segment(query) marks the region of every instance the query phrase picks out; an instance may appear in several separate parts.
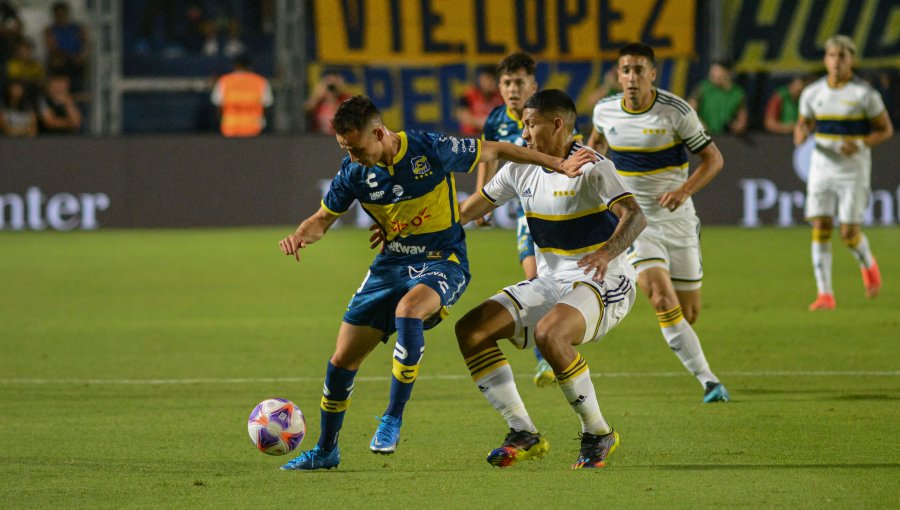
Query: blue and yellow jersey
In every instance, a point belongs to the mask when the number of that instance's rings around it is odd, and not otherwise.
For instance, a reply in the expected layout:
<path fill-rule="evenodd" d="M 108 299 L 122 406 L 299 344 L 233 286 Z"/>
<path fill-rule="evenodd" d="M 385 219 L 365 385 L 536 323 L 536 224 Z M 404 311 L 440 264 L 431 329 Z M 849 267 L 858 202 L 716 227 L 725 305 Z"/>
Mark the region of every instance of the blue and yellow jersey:
<path fill-rule="evenodd" d="M 479 161 L 481 153 L 481 140 L 469 138 L 457 138 L 436 133 L 411 131 L 398 133 L 401 141 L 400 149 L 389 166 L 379 165 L 367 167 L 345 158 L 340 169 L 322 203 L 324 209 L 333 215 L 341 215 L 347 212 L 354 201 L 358 200 L 365 211 L 380 227 L 386 236 L 382 250 L 372 265 L 389 264 L 412 264 L 428 260 L 448 259 L 457 262 L 467 268 L 467 261 L 464 230 L 460 224 L 455 179 L 451 172 L 471 172 Z"/>
<path fill-rule="evenodd" d="M 676 211 L 670 211 L 659 204 L 656 197 L 665 192 L 678 188 L 689 178 L 689 158 L 686 149 L 694 153 L 700 152 L 712 142 L 696 113 L 686 101 L 665 90 L 655 89 L 651 104 L 642 111 L 631 110 L 625 103 L 623 93 L 601 99 L 596 105 L 593 114 L 594 130 L 605 137 L 608 147 L 607 156 L 615 163 L 616 169 L 628 189 L 632 190 L 650 223 L 684 218 L 695 214 L 693 203 L 689 197 Z"/>
<path fill-rule="evenodd" d="M 521 146 L 526 145 L 522 137 L 523 125 L 522 121 L 517 118 L 515 113 L 504 104 L 493 109 L 485 121 L 483 129 L 482 139 L 488 141 L 495 141 L 512 143 Z M 578 141 L 582 140 L 582 136 L 575 127 L 572 134 L 573 140 Z"/>
<path fill-rule="evenodd" d="M 807 86 L 801 94 L 799 102 L 800 115 L 807 119 L 815 119 L 815 149 L 810 171 L 826 175 L 852 174 L 861 171 L 867 172 L 871 162 L 871 149 L 862 143 L 862 139 L 871 132 L 871 120 L 885 112 L 885 106 L 881 95 L 862 79 L 855 76 L 849 82 L 838 88 L 830 87 L 825 76 Z M 855 141 L 859 147 L 858 151 L 850 156 L 840 156 L 840 147 L 846 141 Z"/>

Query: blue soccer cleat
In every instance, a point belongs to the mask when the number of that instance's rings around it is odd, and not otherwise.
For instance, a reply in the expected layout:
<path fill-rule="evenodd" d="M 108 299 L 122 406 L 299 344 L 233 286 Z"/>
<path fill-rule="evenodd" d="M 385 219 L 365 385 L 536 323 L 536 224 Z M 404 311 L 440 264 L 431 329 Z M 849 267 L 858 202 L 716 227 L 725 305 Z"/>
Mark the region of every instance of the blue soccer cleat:
<path fill-rule="evenodd" d="M 617 448 L 620 442 L 618 432 L 612 431 L 604 435 L 596 435 L 584 432 L 581 438 L 581 444 L 579 457 L 573 465 L 571 469 L 596 468 L 602 468 L 606 466 L 606 462 L 608 458 Z"/>
<path fill-rule="evenodd" d="M 284 465 L 279 468 L 282 470 L 308 470 L 333 469 L 337 467 L 340 462 L 340 451 L 337 446 L 332 450 L 327 452 L 323 450 L 317 445 L 312 449 L 304 452 Z"/>
<path fill-rule="evenodd" d="M 709 381 L 707 382 L 703 401 L 705 403 L 722 402 L 726 402 L 730 400 L 730 396 L 726 388 L 722 383 Z"/>
<path fill-rule="evenodd" d="M 381 422 L 376 431 L 370 443 L 370 449 L 373 453 L 382 454 L 391 454 L 395 452 L 400 436 L 400 428 L 402 425 L 402 419 L 386 415 L 377 419 Z"/>
<path fill-rule="evenodd" d="M 534 377 L 533 378 L 534 383 L 539 387 L 544 387 L 556 383 L 556 376 L 553 370 L 545 359 L 541 359 L 537 364 Z"/>

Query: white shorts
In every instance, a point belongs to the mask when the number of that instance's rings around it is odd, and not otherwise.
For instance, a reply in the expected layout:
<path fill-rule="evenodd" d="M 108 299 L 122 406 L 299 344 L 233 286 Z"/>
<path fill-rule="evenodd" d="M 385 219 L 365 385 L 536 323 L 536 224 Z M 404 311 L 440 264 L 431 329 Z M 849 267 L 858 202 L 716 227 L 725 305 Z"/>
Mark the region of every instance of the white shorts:
<path fill-rule="evenodd" d="M 807 188 L 807 195 L 805 209 L 805 217 L 809 219 L 820 217 L 837 217 L 841 224 L 862 224 L 864 220 L 864 215 L 868 206 L 871 194 L 869 184 L 833 179 L 810 179 Z"/>
<path fill-rule="evenodd" d="M 519 349 L 532 348 L 535 344 L 533 333 L 536 325 L 556 304 L 563 303 L 571 306 L 580 311 L 586 322 L 585 334 L 580 343 L 598 340 L 623 319 L 633 306 L 635 299 L 634 282 L 624 275 L 607 275 L 601 284 L 588 279 L 565 283 L 543 277 L 539 277 L 507 287 L 491 298 L 504 306 L 515 320 L 515 335 L 509 340 Z"/>
<path fill-rule="evenodd" d="M 626 252 L 626 261 L 632 264 L 638 273 L 648 268 L 659 267 L 667 271 L 675 289 L 681 291 L 697 290 L 701 288 L 703 272 L 702 259 L 700 248 L 700 221 L 695 215 L 688 218 L 649 224 Z"/>

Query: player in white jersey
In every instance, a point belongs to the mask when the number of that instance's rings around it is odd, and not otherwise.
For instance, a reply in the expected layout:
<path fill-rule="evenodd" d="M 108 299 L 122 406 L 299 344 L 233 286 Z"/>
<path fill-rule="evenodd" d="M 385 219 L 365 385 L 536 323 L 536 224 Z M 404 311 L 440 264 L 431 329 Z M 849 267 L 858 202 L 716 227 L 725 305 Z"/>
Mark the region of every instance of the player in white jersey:
<path fill-rule="evenodd" d="M 555 373 L 559 387 L 582 423 L 581 451 L 572 469 L 602 467 L 618 443 L 618 435 L 601 414 L 586 361 L 573 347 L 600 339 L 626 315 L 634 303 L 634 271 L 620 256 L 647 223 L 632 194 L 623 185 L 610 161 L 596 154 L 598 161 L 581 166 L 582 174 L 571 178 L 535 165 L 507 164 L 477 193 L 461 204 L 460 217 L 463 223 L 482 216 L 515 197 L 521 201 L 536 248 L 537 277 L 507 287 L 466 314 L 455 326 L 459 347 L 477 386 L 511 428 L 502 445 L 489 453 L 487 462 L 503 468 L 522 460 L 541 458 L 550 447 L 535 427 L 517 391 L 510 365 L 497 344 L 500 339 L 510 339 L 517 348 L 537 346 Z M 552 89 L 536 93 L 525 103 L 523 137 L 529 147 L 556 157 L 571 157 L 584 148 L 570 137 L 577 115 L 573 102 L 564 92 Z"/>
<path fill-rule="evenodd" d="M 818 295 L 808 310 L 835 309 L 835 302 L 831 279 L 832 271 L 831 236 L 834 215 L 839 218 L 841 239 L 858 261 L 867 297 L 874 298 L 881 288 L 880 271 L 861 227 L 870 194 L 871 148 L 889 139 L 893 134 L 893 127 L 880 94 L 865 82 L 854 75 L 852 70 L 856 51 L 855 44 L 848 36 L 838 35 L 827 39 L 824 60 L 828 75 L 810 85 L 801 93 L 798 120 L 794 132 L 794 143 L 800 146 L 814 130 L 815 144 L 810 164 L 805 215 L 812 225 L 812 259 Z"/>
<path fill-rule="evenodd" d="M 723 157 L 688 103 L 671 93 L 654 87 L 656 72 L 653 49 L 641 43 L 631 43 L 619 50 L 618 77 L 623 93 L 598 101 L 593 116 L 594 129 L 588 143 L 613 161 L 627 188 L 633 191 L 648 220 L 648 226 L 628 251 L 627 258 L 638 270 L 638 284 L 653 306 L 664 338 L 686 368 L 697 378 L 704 390 L 704 402 L 728 401 L 729 395 L 724 386 L 710 369 L 697 335 L 692 326 L 700 312 L 702 265 L 699 241 L 700 224 L 691 197 L 713 179 L 723 167 Z M 690 173 L 686 148 L 701 158 L 700 164 Z"/>

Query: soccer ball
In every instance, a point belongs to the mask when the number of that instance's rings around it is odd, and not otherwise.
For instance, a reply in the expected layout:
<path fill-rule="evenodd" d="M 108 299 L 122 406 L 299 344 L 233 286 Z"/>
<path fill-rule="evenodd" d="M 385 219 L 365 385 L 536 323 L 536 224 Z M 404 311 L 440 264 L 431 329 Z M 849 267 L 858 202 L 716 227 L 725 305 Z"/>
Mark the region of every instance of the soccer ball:
<path fill-rule="evenodd" d="M 297 448 L 303 440 L 306 430 L 306 425 L 303 413 L 295 404 L 288 400 L 279 398 L 266 399 L 256 406 L 250 414 L 248 421 L 248 431 L 251 439 L 258 449 L 262 452 L 269 455 L 283 455 L 289 453 Z"/>

